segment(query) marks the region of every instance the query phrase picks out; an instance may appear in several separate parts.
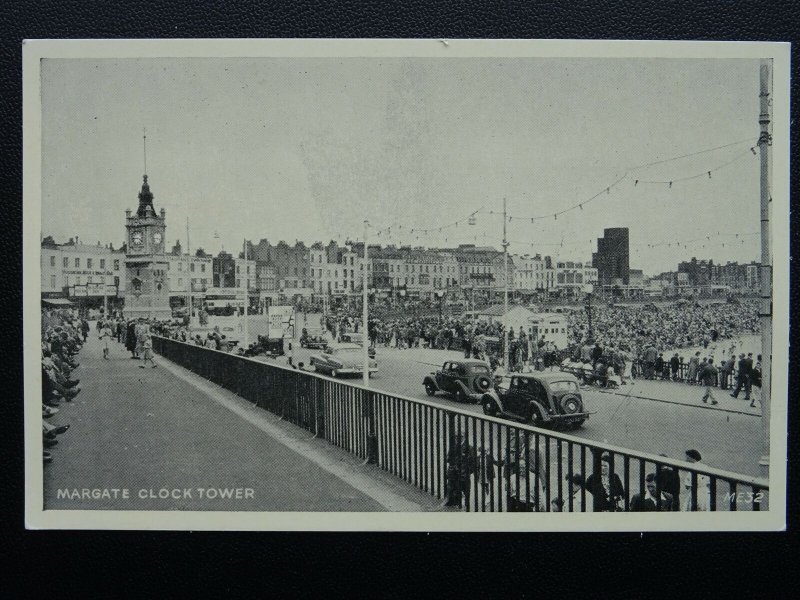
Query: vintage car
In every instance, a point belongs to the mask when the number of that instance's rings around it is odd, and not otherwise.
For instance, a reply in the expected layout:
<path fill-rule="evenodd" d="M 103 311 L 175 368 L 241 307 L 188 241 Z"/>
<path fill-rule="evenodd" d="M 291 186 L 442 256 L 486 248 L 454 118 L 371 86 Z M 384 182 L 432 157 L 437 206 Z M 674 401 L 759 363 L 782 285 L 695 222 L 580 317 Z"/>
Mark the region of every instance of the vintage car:
<path fill-rule="evenodd" d="M 432 396 L 438 392 L 445 392 L 453 395 L 454 399 L 460 402 L 472 401 L 477 403 L 483 394 L 492 388 L 491 371 L 488 364 L 484 361 L 473 359 L 464 359 L 445 362 L 441 369 L 425 377 L 423 382 L 427 395 Z"/>
<path fill-rule="evenodd" d="M 343 374 L 361 374 L 363 370 L 363 346 L 347 343 L 341 343 L 337 345 L 328 346 L 319 354 L 311 355 L 310 364 L 316 372 L 326 373 L 334 377 Z M 374 359 L 370 359 L 368 367 L 370 374 L 378 371 L 377 363 Z"/>
<path fill-rule="evenodd" d="M 596 368 L 592 367 L 591 363 L 583 363 L 566 359 L 560 365 L 560 371 L 574 375 L 582 385 L 596 385 L 606 388 L 618 388 L 621 384 L 621 378 L 617 375 L 613 373 L 610 374 L 608 368 L 604 363 L 599 362 Z"/>
<path fill-rule="evenodd" d="M 340 343 L 349 343 L 359 345 L 357 346 L 362 346 L 363 342 L 363 335 L 359 332 L 357 333 L 351 332 L 341 334 L 340 339 Z M 368 353 L 369 357 L 374 359 L 376 355 L 376 352 L 374 348 L 368 348 Z"/>
<path fill-rule="evenodd" d="M 302 335 L 299 341 L 301 348 L 316 349 L 324 349 L 328 345 L 328 341 L 326 337 L 320 333 L 316 332 L 313 332 L 305 335 Z"/>
<path fill-rule="evenodd" d="M 590 412 L 586 411 L 582 399 L 577 378 L 570 374 L 555 371 L 525 374 L 515 373 L 502 378 L 500 384 L 483 394 L 481 398 L 484 414 L 491 416 L 500 416 L 530 423 L 537 426 L 551 426 L 577 429 L 589 418 Z"/>

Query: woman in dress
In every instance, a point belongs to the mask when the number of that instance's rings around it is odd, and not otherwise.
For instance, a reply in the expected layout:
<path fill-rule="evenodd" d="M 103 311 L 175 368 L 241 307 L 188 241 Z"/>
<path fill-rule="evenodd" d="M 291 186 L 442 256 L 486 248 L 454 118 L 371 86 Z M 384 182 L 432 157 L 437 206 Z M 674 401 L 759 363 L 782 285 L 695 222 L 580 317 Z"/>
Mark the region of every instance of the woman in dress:
<path fill-rule="evenodd" d="M 615 471 L 612 479 L 610 472 L 610 465 L 611 459 L 608 454 L 603 454 L 601 461 L 601 473 L 599 477 L 592 473 L 586 480 L 586 490 L 592 494 L 594 505 L 594 510 L 600 512 L 616 512 L 622 510 L 622 502 L 625 496 L 625 490 L 621 480 Z"/>

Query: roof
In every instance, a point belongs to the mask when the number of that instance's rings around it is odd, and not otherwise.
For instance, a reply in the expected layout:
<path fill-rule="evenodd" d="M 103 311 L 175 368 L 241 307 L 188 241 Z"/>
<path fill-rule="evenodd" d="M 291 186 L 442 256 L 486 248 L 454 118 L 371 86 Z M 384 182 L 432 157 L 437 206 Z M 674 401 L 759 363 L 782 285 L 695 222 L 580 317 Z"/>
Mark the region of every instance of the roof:
<path fill-rule="evenodd" d="M 56 306 L 68 306 L 73 304 L 70 300 L 63 298 L 45 298 L 47 299 L 42 299 L 42 303 L 51 305 Z"/>
<path fill-rule="evenodd" d="M 488 367 L 488 363 L 485 361 L 477 359 L 455 359 L 453 360 L 448 360 L 443 362 L 448 362 L 461 364 L 470 366 L 474 366 L 478 365 Z"/>
<path fill-rule="evenodd" d="M 477 310 L 473 312 L 477 315 L 501 316 L 507 312 L 504 310 L 504 305 L 498 304 L 482 310 Z M 521 309 L 531 313 L 530 309 L 520 306 L 509 306 L 508 312 L 511 312 L 516 309 Z"/>
<path fill-rule="evenodd" d="M 533 378 L 545 381 L 566 381 L 577 380 L 577 378 L 572 374 L 560 371 L 542 371 L 544 372 L 528 373 L 509 373 L 508 376 L 514 376 L 526 378 Z"/>

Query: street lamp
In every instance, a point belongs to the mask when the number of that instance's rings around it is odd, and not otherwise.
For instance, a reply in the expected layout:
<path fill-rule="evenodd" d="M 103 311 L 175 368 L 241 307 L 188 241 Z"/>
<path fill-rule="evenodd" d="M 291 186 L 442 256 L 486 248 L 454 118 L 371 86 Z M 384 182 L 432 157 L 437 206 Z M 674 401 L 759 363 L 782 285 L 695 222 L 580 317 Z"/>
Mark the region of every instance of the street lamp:
<path fill-rule="evenodd" d="M 590 283 L 583 286 L 583 291 L 586 295 L 586 302 L 585 309 L 588 317 L 589 339 L 593 339 L 592 314 L 592 307 L 591 305 L 594 288 L 592 284 Z"/>

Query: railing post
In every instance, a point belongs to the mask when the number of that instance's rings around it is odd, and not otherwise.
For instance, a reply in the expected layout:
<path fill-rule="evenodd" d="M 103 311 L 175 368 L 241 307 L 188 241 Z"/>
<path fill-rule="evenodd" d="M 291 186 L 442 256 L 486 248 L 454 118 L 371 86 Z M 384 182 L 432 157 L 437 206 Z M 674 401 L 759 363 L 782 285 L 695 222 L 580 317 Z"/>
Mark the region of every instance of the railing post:
<path fill-rule="evenodd" d="M 314 396 L 315 431 L 314 438 L 325 438 L 325 404 L 324 400 L 325 386 L 323 379 L 316 379 L 314 387 L 315 391 Z"/>
<path fill-rule="evenodd" d="M 364 416 L 366 423 L 366 449 L 367 458 L 364 464 L 376 464 L 378 456 L 378 440 L 377 429 L 375 423 L 375 392 L 366 390 L 364 392 Z"/>

